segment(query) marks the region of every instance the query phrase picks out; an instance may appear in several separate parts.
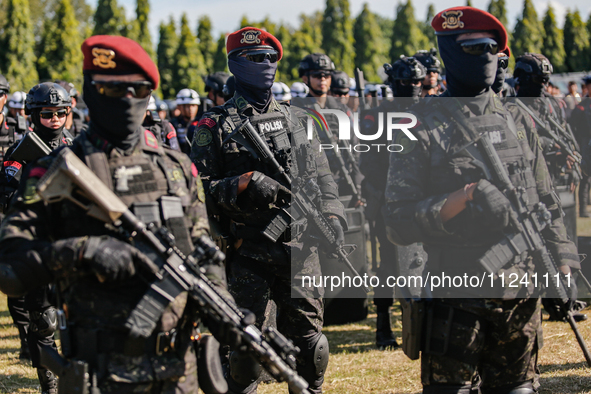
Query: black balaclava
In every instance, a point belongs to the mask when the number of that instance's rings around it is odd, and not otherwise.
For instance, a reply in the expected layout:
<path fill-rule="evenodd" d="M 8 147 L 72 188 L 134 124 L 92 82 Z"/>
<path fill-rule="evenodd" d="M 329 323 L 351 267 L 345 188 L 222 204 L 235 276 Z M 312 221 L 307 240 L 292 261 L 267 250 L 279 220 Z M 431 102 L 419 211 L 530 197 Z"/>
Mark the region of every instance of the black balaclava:
<path fill-rule="evenodd" d="M 456 41 L 457 35 L 441 35 L 437 37 L 439 47 L 440 55 L 445 65 L 446 71 L 447 87 L 453 97 L 476 97 L 486 92 L 493 83 L 497 74 L 498 57 L 488 52 L 478 56 L 468 54 L 463 51 L 461 47 Z"/>
<path fill-rule="evenodd" d="M 37 135 L 47 144 L 53 149 L 57 148 L 60 144 L 60 139 L 62 135 L 62 132 L 65 126 L 66 122 L 58 129 L 54 129 L 46 127 L 41 124 L 40 116 L 41 108 L 36 108 L 31 111 L 31 119 L 34 126 L 34 130 Z M 65 108 L 59 108 L 62 109 L 67 109 Z"/>
<path fill-rule="evenodd" d="M 149 96 L 145 98 L 118 98 L 108 97 L 99 93 L 95 87 L 91 84 L 92 78 L 90 74 L 85 74 L 83 88 L 84 96 L 84 100 L 87 105 L 91 121 L 91 129 L 97 133 L 98 135 L 119 148 L 126 150 L 136 145 L 140 138 L 142 131 L 142 125 L 144 117 L 149 101 Z"/>
<path fill-rule="evenodd" d="M 530 74 L 526 74 L 518 78 L 519 82 L 519 88 L 517 96 L 520 97 L 542 97 L 545 86 L 542 84 L 534 82 Z"/>
<path fill-rule="evenodd" d="M 421 96 L 422 90 L 422 84 L 416 85 L 408 84 L 403 86 L 400 81 L 396 80 L 392 86 L 394 95 L 396 97 L 408 97 L 417 98 Z"/>
<path fill-rule="evenodd" d="M 506 69 L 502 68 L 503 67 L 498 67 L 494 83 L 491 87 L 493 91 L 497 94 L 503 90 L 503 88 L 506 76 Z"/>
<path fill-rule="evenodd" d="M 265 59 L 264 61 L 259 63 L 250 61 L 243 57 L 230 57 L 228 60 L 229 69 L 235 77 L 235 85 L 236 93 L 243 97 L 260 112 L 265 110 L 273 98 L 271 88 L 273 84 L 277 68 L 277 62 L 271 63 L 269 59 Z"/>

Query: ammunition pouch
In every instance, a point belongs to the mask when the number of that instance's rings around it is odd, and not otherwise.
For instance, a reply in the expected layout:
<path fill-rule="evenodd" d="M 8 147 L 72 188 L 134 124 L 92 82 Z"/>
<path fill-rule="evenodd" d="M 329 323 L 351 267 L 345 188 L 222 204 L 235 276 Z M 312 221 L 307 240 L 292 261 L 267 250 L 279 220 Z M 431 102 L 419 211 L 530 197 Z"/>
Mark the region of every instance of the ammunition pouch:
<path fill-rule="evenodd" d="M 402 349 L 405 355 L 412 360 L 415 360 L 419 359 L 423 334 L 423 324 L 426 313 L 426 302 L 421 300 L 407 300 L 403 298 L 399 300 L 402 308 Z"/>
<path fill-rule="evenodd" d="M 423 352 L 428 355 L 443 356 L 459 360 L 465 363 L 475 365 L 479 362 L 481 348 L 484 338 L 484 334 L 483 330 L 485 322 L 480 319 L 478 315 L 438 302 L 432 302 L 426 310 L 424 331 L 425 335 L 423 348 Z"/>
<path fill-rule="evenodd" d="M 199 386 L 205 394 L 225 394 L 228 390 L 228 385 L 225 379 L 220 359 L 219 348 L 219 343 L 212 335 L 204 335 L 199 341 L 197 350 L 198 360 L 198 376 Z"/>

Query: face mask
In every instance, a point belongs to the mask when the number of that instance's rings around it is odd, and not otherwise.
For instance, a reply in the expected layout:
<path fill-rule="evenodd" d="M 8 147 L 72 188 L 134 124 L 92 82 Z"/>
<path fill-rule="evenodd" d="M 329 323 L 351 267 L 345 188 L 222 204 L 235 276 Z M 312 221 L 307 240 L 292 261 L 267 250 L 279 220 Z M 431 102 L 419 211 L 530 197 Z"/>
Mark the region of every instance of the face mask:
<path fill-rule="evenodd" d="M 149 96 L 145 98 L 121 98 L 109 97 L 99 94 L 95 87 L 91 84 L 92 78 L 87 74 L 84 78 L 84 100 L 88 107 L 92 129 L 105 139 L 116 146 L 123 149 L 127 149 L 135 145 L 139 140 L 142 130 L 142 125 L 144 117 L 149 100 Z"/>
<path fill-rule="evenodd" d="M 236 88 L 236 92 L 243 97 L 252 105 L 259 110 L 263 110 L 271 100 L 272 96 L 271 88 L 273 84 L 277 68 L 277 62 L 271 63 L 269 59 L 265 59 L 264 61 L 259 63 L 250 61 L 242 57 L 233 57 L 228 60 L 229 69 L 235 77 Z"/>
<path fill-rule="evenodd" d="M 438 43 L 441 57 L 446 67 L 446 72 L 447 86 L 451 94 L 456 97 L 475 97 L 485 92 L 493 83 L 497 74 L 498 57 L 488 52 L 481 55 L 472 55 L 464 52 L 460 44 L 456 42 L 457 35 L 449 35 L 447 36 L 437 36 Z"/>
<path fill-rule="evenodd" d="M 31 119 L 34 125 L 35 132 L 46 144 L 50 145 L 54 149 L 59 145 L 59 141 L 61 137 L 62 132 L 65 126 L 66 122 L 58 129 L 54 129 L 41 125 L 40 114 L 41 109 L 34 109 L 31 114 Z"/>
<path fill-rule="evenodd" d="M 504 68 L 498 67 L 495 80 L 492 86 L 491 87 L 492 89 L 495 93 L 499 93 L 503 88 L 503 87 L 505 80 L 506 75 L 506 71 Z"/>
<path fill-rule="evenodd" d="M 422 85 L 411 85 L 413 84 L 402 85 L 399 81 L 395 81 L 394 89 L 394 93 L 395 97 L 408 97 L 417 98 L 421 96 L 422 90 Z"/>
<path fill-rule="evenodd" d="M 520 97 L 543 97 L 544 86 L 543 84 L 537 83 L 532 81 L 531 77 L 527 76 L 528 77 L 519 77 L 519 88 L 517 96 Z"/>

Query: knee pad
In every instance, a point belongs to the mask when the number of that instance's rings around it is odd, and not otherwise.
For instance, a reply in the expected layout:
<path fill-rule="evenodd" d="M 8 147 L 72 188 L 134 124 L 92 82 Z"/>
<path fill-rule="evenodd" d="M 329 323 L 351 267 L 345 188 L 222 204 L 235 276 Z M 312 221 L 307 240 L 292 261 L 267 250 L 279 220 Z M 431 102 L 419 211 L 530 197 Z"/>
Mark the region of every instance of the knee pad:
<path fill-rule="evenodd" d="M 526 382 L 518 383 L 511 385 L 496 387 L 486 388 L 488 387 L 482 387 L 481 390 L 483 394 L 535 394 L 536 392 L 533 388 L 531 380 Z"/>
<path fill-rule="evenodd" d="M 322 385 L 329 359 L 329 346 L 328 341 L 325 335 L 319 332 L 318 334 L 308 339 L 303 340 L 299 342 L 300 352 L 298 359 L 297 371 L 309 384 L 311 388 L 319 387 Z"/>
<path fill-rule="evenodd" d="M 471 394 L 472 388 L 470 385 L 446 385 L 443 384 L 439 385 L 433 385 L 423 386 L 423 394 Z"/>
<path fill-rule="evenodd" d="M 56 331 L 57 327 L 57 314 L 55 308 L 50 307 L 42 311 L 34 311 L 30 312 L 31 323 L 30 324 L 30 330 L 36 334 L 41 337 L 47 337 L 52 335 Z"/>
<path fill-rule="evenodd" d="M 232 351 L 229 358 L 230 366 L 230 375 L 233 381 L 241 386 L 247 387 L 257 381 L 261 373 L 262 369 L 261 365 L 247 352 Z"/>

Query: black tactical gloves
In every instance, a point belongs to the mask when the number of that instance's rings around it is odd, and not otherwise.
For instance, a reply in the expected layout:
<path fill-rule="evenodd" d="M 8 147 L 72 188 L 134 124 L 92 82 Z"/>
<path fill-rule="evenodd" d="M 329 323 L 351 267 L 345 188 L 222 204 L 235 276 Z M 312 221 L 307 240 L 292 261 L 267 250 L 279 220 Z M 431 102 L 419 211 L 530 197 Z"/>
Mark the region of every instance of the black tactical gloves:
<path fill-rule="evenodd" d="M 72 270 L 88 268 L 92 272 L 97 275 L 100 281 L 109 281 L 124 280 L 136 274 L 136 265 L 154 268 L 155 264 L 146 256 L 133 246 L 109 236 L 91 236 L 87 237 L 70 238 L 57 241 L 53 243 L 53 271 L 62 271 L 61 275 L 67 276 Z"/>
<path fill-rule="evenodd" d="M 330 225 L 335 232 L 336 240 L 336 245 L 339 246 L 343 245 L 345 241 L 344 230 L 339 219 L 336 217 L 329 217 L 327 219 Z M 339 257 L 334 249 L 334 245 L 332 245 L 333 249 L 329 251 L 329 257 L 337 259 Z"/>
<path fill-rule="evenodd" d="M 511 208 L 511 203 L 498 188 L 485 179 L 481 179 L 478 183 L 473 195 L 473 199 L 471 203 L 475 218 L 479 220 L 483 226 L 487 228 L 491 231 L 503 230 L 510 225 L 518 229 L 518 219 L 517 214 Z"/>
<path fill-rule="evenodd" d="M 269 204 L 282 205 L 290 201 L 290 191 L 278 182 L 258 171 L 254 171 L 246 190 L 247 195 L 257 208 L 268 208 Z"/>
<path fill-rule="evenodd" d="M 233 350 L 242 345 L 242 334 L 240 330 L 236 329 L 233 323 L 217 321 L 209 317 L 205 317 L 205 323 L 210 331 L 220 343 L 230 346 Z M 242 328 L 250 325 L 254 325 L 256 321 L 256 317 L 253 313 L 246 309 L 240 307 L 240 310 L 244 316 L 242 319 Z"/>

